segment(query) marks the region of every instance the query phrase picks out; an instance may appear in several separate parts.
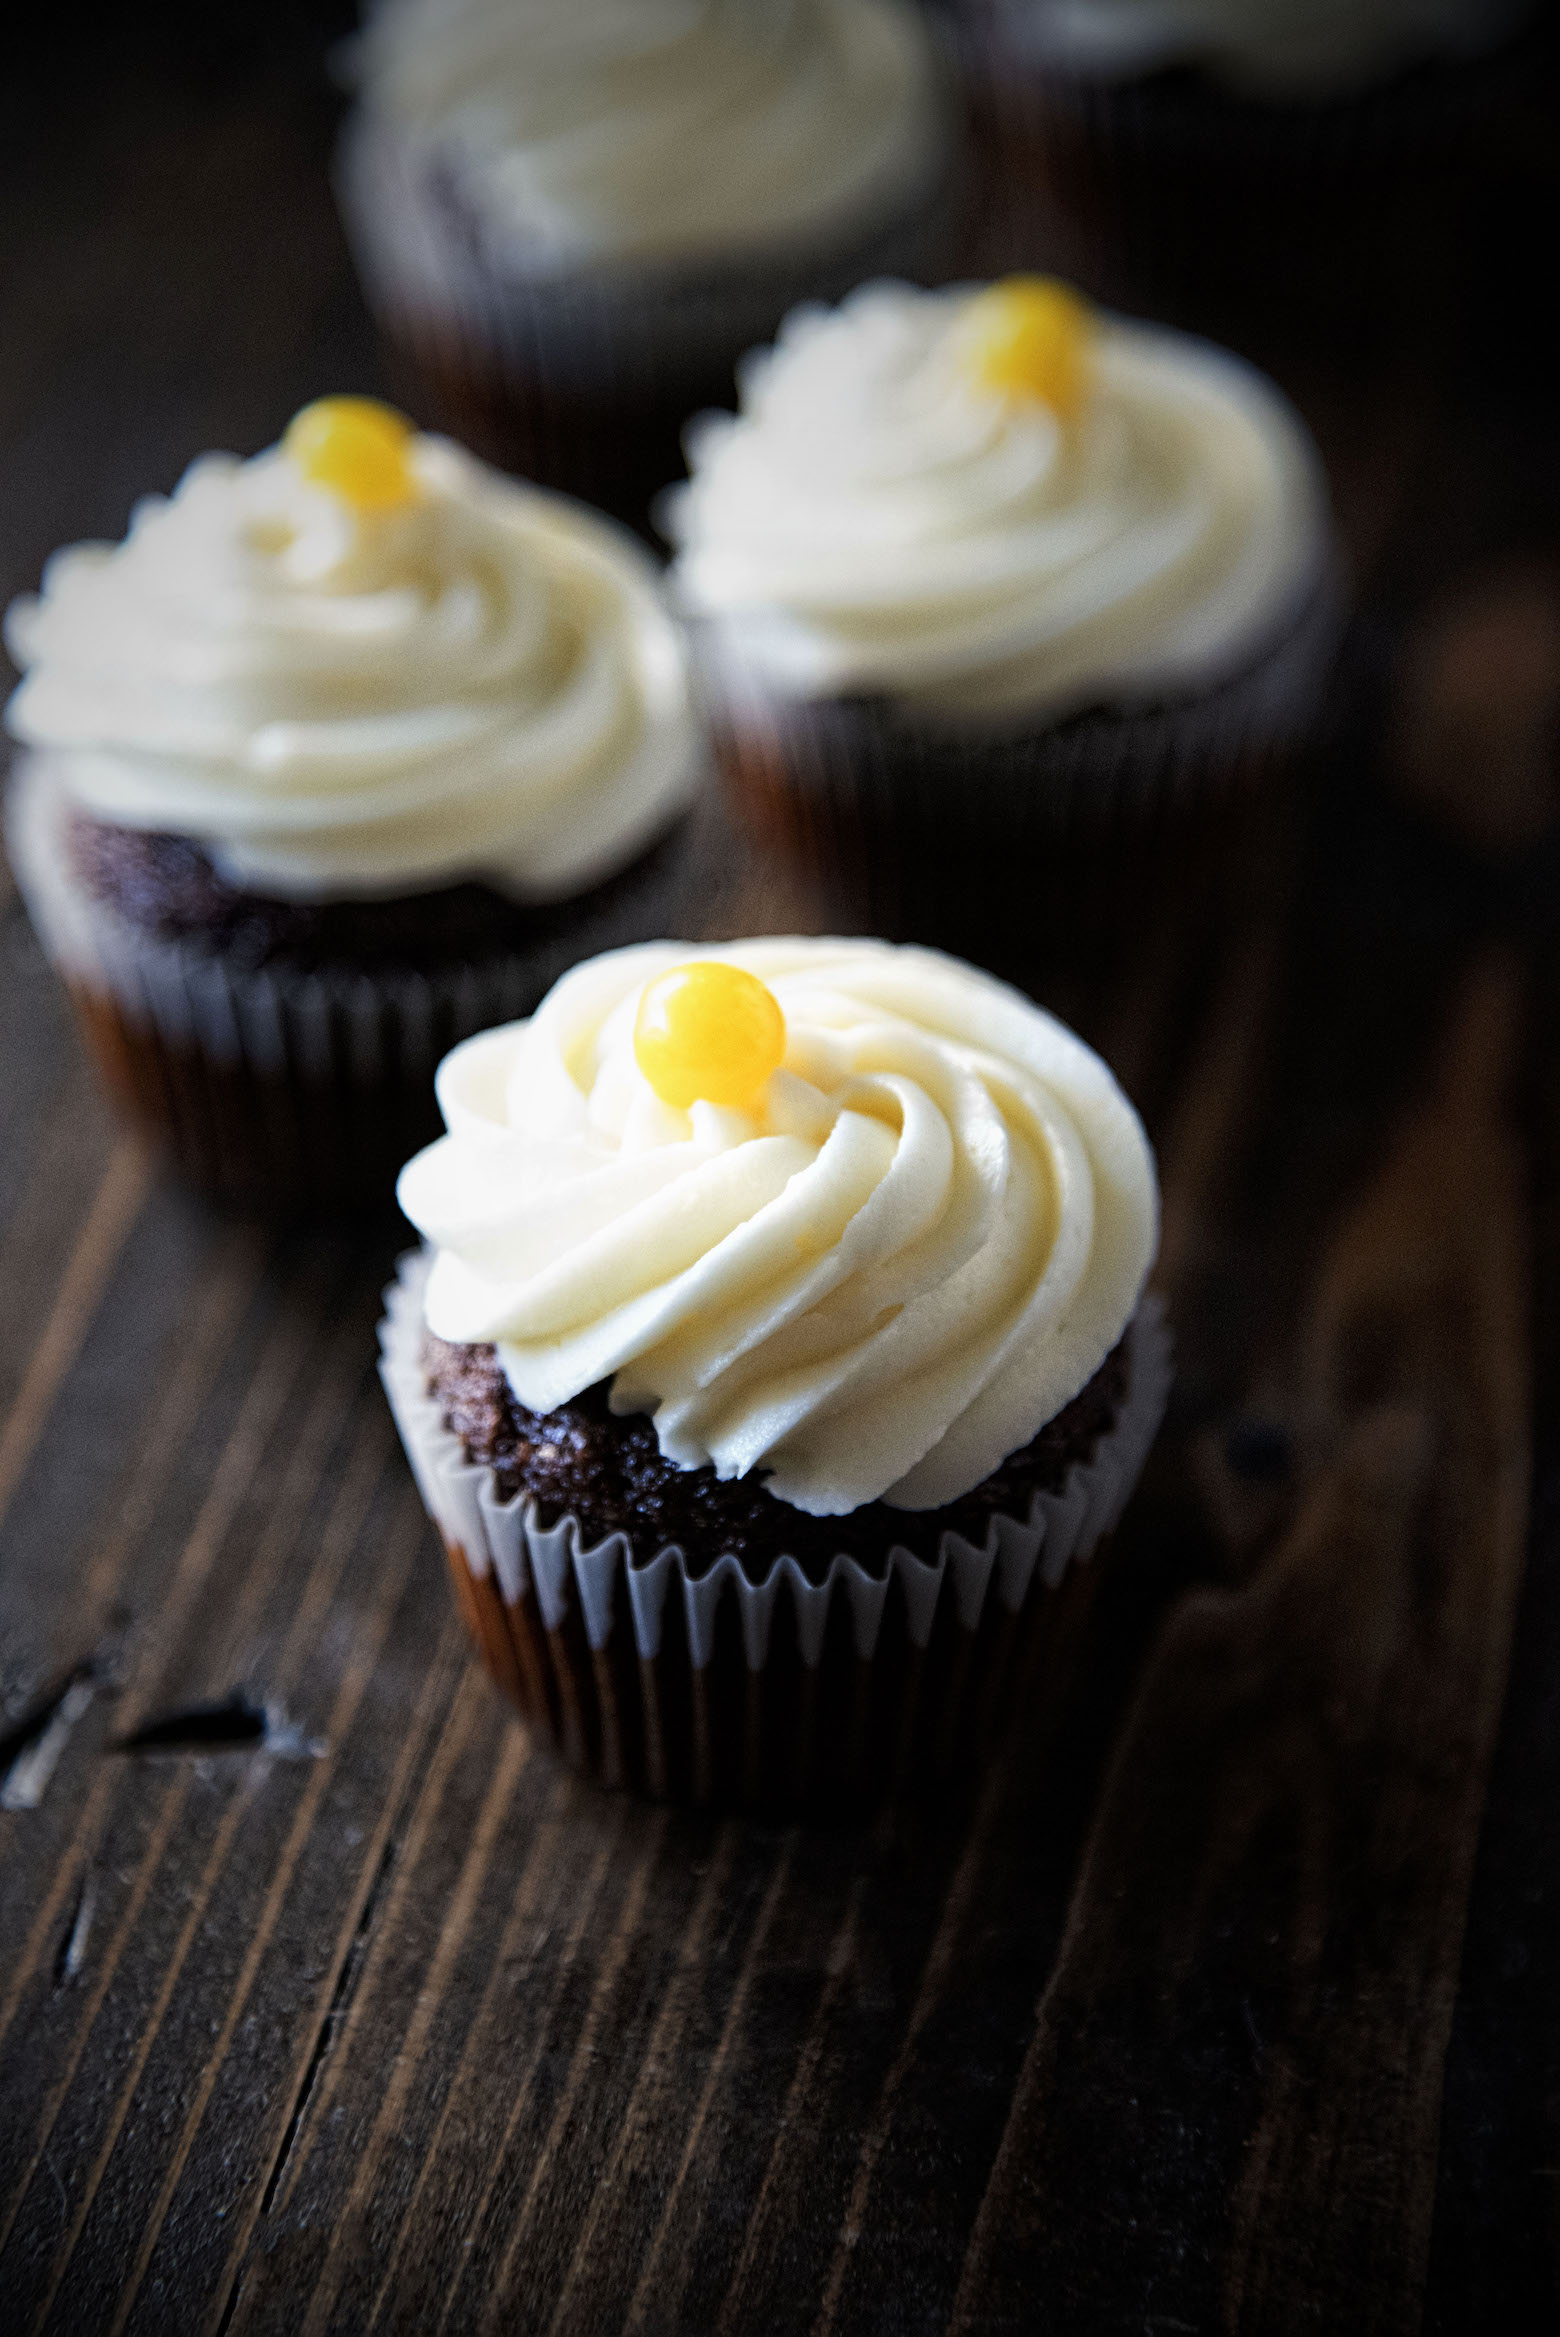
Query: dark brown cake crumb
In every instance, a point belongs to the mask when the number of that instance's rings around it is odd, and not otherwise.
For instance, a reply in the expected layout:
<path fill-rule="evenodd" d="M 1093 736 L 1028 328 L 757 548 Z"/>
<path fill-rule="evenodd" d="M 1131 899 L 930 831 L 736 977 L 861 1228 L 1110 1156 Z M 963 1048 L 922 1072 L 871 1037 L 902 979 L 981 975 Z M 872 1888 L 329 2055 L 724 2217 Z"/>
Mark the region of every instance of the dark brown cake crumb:
<path fill-rule="evenodd" d="M 1114 1424 L 1127 1388 L 1126 1341 L 1118 1344 L 1078 1395 L 1031 1439 L 960 1500 L 933 1511 L 904 1511 L 875 1501 L 842 1518 L 812 1517 L 767 1492 L 760 1476 L 722 1481 L 709 1466 L 684 1471 L 661 1455 L 650 1415 L 612 1415 L 606 1382 L 596 1385 L 557 1410 L 540 1416 L 518 1403 L 489 1344 L 448 1344 L 425 1330 L 422 1353 L 429 1389 L 472 1462 L 493 1467 L 505 1499 L 524 1486 L 537 1502 L 544 1525 L 573 1511 L 591 1543 L 623 1530 L 645 1556 L 671 1542 L 681 1546 L 695 1568 L 701 1556 L 735 1555 L 756 1581 L 783 1551 L 795 1557 L 812 1580 L 821 1582 L 834 1555 L 843 1549 L 877 1573 L 896 1543 L 933 1564 L 945 1529 L 983 1542 L 992 1511 L 1023 1517 L 1035 1491 L 1060 1491 L 1070 1467 L 1091 1457 L 1102 1434 Z"/>
<path fill-rule="evenodd" d="M 627 869 L 580 897 L 551 904 L 520 904 L 475 881 L 393 898 L 346 898 L 315 902 L 285 900 L 240 888 L 222 875 L 203 846 L 189 837 L 117 826 L 77 810 L 72 817 L 67 844 L 76 874 L 89 891 L 135 926 L 164 940 L 192 940 L 222 956 L 231 966 L 252 970 L 282 961 L 302 972 L 342 964 L 367 973 L 398 970 L 432 973 L 507 952 L 544 950 L 578 925 L 583 907 L 606 910 L 626 887 L 652 875 L 673 846 L 671 835 Z"/>

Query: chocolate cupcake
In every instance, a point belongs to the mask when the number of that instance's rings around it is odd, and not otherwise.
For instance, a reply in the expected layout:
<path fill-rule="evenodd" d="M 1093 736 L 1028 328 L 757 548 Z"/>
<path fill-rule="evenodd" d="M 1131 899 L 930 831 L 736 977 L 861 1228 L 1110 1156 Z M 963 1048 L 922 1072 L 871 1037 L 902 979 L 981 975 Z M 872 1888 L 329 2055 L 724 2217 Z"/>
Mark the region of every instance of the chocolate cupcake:
<path fill-rule="evenodd" d="M 1461 169 L 1510 117 L 1519 89 L 1527 0 L 958 0 L 959 36 L 985 180 L 984 265 L 1066 265 L 1104 295 L 1173 314 L 1317 335 L 1391 334 L 1424 287 L 1419 278 L 1444 265 L 1444 239 Z"/>
<path fill-rule="evenodd" d="M 355 61 L 361 99 L 343 142 L 337 179 L 343 212 L 368 298 L 428 412 L 490 458 L 641 522 L 651 494 L 680 471 L 679 430 L 690 411 L 730 400 L 733 365 L 799 298 L 837 297 L 863 276 L 889 267 L 915 276 L 945 268 L 954 218 L 954 113 L 946 74 L 924 21 L 906 0 L 576 0 L 566 9 L 549 0 L 385 0 L 370 13 Z"/>
<path fill-rule="evenodd" d="M 1143 1285 L 1154 1251 L 1158 1199 L 1140 1124 L 1103 1064 L 1053 1019 L 988 977 L 941 955 L 866 941 L 734 943 L 700 958 L 671 942 L 611 953 L 566 975 L 532 1019 L 469 1041 L 439 1071 L 447 1134 L 402 1173 L 399 1199 L 432 1248 L 405 1261 L 382 1327 L 384 1381 L 421 1490 L 443 1538 L 461 1605 L 489 1670 L 536 1728 L 605 1780 L 662 1796 L 772 1809 L 860 1803 L 975 1766 L 1014 1703 L 1057 1692 L 1108 1534 L 1140 1469 L 1167 1393 L 1168 1342 Z"/>
<path fill-rule="evenodd" d="M 1311 736 L 1341 618 L 1338 562 L 1321 465 L 1302 424 L 1272 385 L 1239 359 L 1194 338 L 1099 313 L 1055 281 L 1021 277 L 982 289 L 868 285 L 835 311 L 801 310 L 743 376 L 740 415 L 704 417 L 688 435 L 692 481 L 663 500 L 662 524 L 678 547 L 672 586 L 691 621 L 727 784 L 755 827 L 823 886 L 836 916 L 909 938 L 943 942 L 991 963 L 1025 954 L 1036 929 L 1123 912 L 1171 841 L 1200 829 L 1214 841 L 1237 799 L 1295 763 Z"/>
<path fill-rule="evenodd" d="M 12 606 L 6 644 L 25 675 L 6 716 L 21 745 L 6 802 L 7 843 L 36 928 L 72 993 L 85 1033 L 115 1094 L 201 1184 L 242 1205 L 276 1208 L 368 1198 L 433 1126 L 431 1073 L 460 1037 L 526 1010 L 580 952 L 663 925 L 676 894 L 684 812 L 703 768 L 702 732 L 689 703 L 683 644 L 652 565 L 633 541 L 590 512 L 506 480 L 370 402 L 342 399 L 305 410 L 280 446 L 250 461 L 208 455 L 193 465 L 172 497 L 143 501 L 122 546 L 83 545 L 55 555 L 38 598 Z"/>

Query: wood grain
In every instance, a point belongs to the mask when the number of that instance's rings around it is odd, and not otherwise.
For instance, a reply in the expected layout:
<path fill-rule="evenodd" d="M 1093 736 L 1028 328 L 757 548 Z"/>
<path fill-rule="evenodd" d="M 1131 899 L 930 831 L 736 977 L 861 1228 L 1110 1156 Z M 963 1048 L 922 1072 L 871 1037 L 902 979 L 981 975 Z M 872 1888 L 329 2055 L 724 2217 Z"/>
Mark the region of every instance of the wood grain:
<path fill-rule="evenodd" d="M 1136 2272 L 1144 2307 L 1193 2327 L 1292 2328 L 1304 2321 L 1393 2330 L 1419 2326 L 1444 2057 L 1477 1831 L 1507 1665 L 1525 1542 L 1528 1472 L 1523 1181 L 1504 1094 L 1512 1055 L 1513 979 L 1504 966 L 1475 979 L 1447 1036 L 1434 1092 L 1395 1135 L 1376 1177 L 1343 1217 L 1316 1266 L 1312 1315 L 1300 1329 L 1289 1421 L 1310 1465 L 1294 1522 L 1238 1590 L 1197 1593 L 1168 1623 L 1122 1736 L 961 2282 L 955 2327 L 1003 2328 L 1055 2290 L 1086 2193 L 1111 2199 L 1110 2295 Z M 1162 2275 L 1191 2192 L 1216 2182 L 1228 2216 L 1219 2250 Z M 1133 2183 L 1155 2129 L 1184 2137 L 1182 2160 Z M 1207 2060 L 1242 2111 L 1236 2120 L 1209 2114 Z M 1085 2061 L 1095 2073 L 1083 2118 L 1065 2078 Z M 1096 2326 L 1077 2282 L 1072 2309 Z"/>
<path fill-rule="evenodd" d="M 1325 753 L 1302 793 L 1169 882 L 1115 964 L 1035 967 L 1035 986 L 1117 1064 L 1159 1147 L 1179 1381 L 1162 1443 L 1030 1738 L 979 1787 L 864 1830 L 743 1826 L 594 1793 L 530 1745 L 474 1671 L 372 1370 L 378 1295 L 405 1230 L 389 1217 L 285 1230 L 224 1222 L 173 1188 L 113 1128 L 7 876 L 0 876 L 0 1696 L 6 1727 L 84 1679 L 36 1807 L 0 1810 L 0 2329 L 124 2337 L 276 2331 L 830 2332 L 1522 2329 L 1560 2311 L 1560 1771 L 1560 961 L 1553 942 L 1552 679 L 1528 598 L 1487 580 L 1552 576 L 1560 540 L 1560 469 L 1514 249 L 1558 176 L 1545 141 L 1514 148 L 1464 206 L 1470 263 L 1416 341 L 1377 366 L 1285 362 L 1285 381 L 1322 435 L 1362 598 Z M 325 168 L 333 117 L 310 10 L 238 8 L 179 47 L 73 56 L 47 103 L 0 91 L 0 590 L 28 589 L 55 541 L 121 531 L 132 500 L 203 445 L 260 446 L 308 394 L 382 382 L 332 218 Z M 708 930 L 808 928 L 817 906 L 712 817 L 704 844 Z M 241 1689 L 272 1715 L 265 1738 L 227 1751 L 118 1751 L 138 1726 Z"/>

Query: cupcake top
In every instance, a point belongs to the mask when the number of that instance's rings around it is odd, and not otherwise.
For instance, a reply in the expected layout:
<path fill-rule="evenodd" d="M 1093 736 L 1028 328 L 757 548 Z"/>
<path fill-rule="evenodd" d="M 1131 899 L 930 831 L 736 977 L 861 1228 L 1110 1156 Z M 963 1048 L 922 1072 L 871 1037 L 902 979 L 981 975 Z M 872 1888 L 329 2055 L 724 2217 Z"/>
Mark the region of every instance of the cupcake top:
<path fill-rule="evenodd" d="M 1465 58 L 1494 46 L 1528 13 L 1523 0 L 988 0 L 989 9 L 1015 41 L 1038 58 L 1049 58 L 1102 78 L 1127 78 L 1170 66 L 1196 64 L 1254 96 L 1314 100 L 1354 94 L 1404 68 L 1433 58 Z"/>
<path fill-rule="evenodd" d="M 75 545 L 49 561 L 40 597 L 16 601 L 6 618 L 5 643 L 25 677 L 6 710 L 12 734 L 43 751 L 68 794 L 103 821 L 197 839 L 227 878 L 250 890 L 298 900 L 407 892 L 476 876 L 521 899 L 567 898 L 627 863 L 689 798 L 702 768 L 702 739 L 690 705 L 684 646 L 652 563 L 628 536 L 579 506 L 511 482 L 368 400 L 339 399 L 304 410 L 281 445 L 247 462 L 215 453 L 195 461 L 172 496 L 143 500 L 122 545 Z"/>
<path fill-rule="evenodd" d="M 930 189 L 945 162 L 951 127 L 926 24 L 904 0 L 540 0 L 380 0 L 359 45 L 359 72 L 367 109 L 427 148 L 462 193 L 495 260 L 541 274 L 604 262 L 700 260 L 888 216 Z"/>
<path fill-rule="evenodd" d="M 1059 1023 L 993 978 L 941 954 L 871 941 L 788 939 L 741 942 L 702 952 L 665 941 L 588 960 L 557 984 L 533 1017 L 472 1039 L 445 1058 L 436 1085 L 449 1132 L 402 1171 L 400 1205 L 437 1251 L 427 1290 L 428 1327 L 449 1342 L 492 1342 L 519 1402 L 541 1413 L 608 1379 L 614 1411 L 652 1413 L 660 1451 L 683 1469 L 711 1464 L 723 1479 L 760 1471 L 772 1493 L 811 1515 L 837 1515 L 879 1498 L 911 1511 L 956 1501 L 1035 1434 L 1092 1378 L 1131 1318 L 1157 1244 L 1157 1193 L 1150 1151 L 1138 1119 L 1102 1061 Z"/>
<path fill-rule="evenodd" d="M 1326 494 L 1319 461 L 1303 427 L 1274 387 L 1241 360 L 1185 335 L 1100 314 L 1051 280 L 1020 278 L 982 289 L 869 284 L 832 311 L 808 305 L 788 317 L 775 347 L 746 362 L 738 416 L 703 415 L 688 434 L 691 483 L 663 497 L 662 526 L 680 548 L 672 579 L 684 605 L 773 687 L 802 696 L 881 694 L 960 722 L 1060 717 L 1096 704 L 1156 702 L 1216 687 L 1263 651 L 1316 587 L 1331 553 Z"/>

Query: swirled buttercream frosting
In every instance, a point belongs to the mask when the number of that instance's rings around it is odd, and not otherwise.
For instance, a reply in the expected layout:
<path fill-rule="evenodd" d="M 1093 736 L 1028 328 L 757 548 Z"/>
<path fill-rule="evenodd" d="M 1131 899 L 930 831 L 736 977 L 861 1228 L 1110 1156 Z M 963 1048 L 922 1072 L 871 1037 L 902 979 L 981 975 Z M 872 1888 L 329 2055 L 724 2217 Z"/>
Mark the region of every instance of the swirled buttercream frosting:
<path fill-rule="evenodd" d="M 406 1166 L 398 1190 L 403 1209 L 436 1250 L 425 1301 L 430 1329 L 450 1342 L 492 1342 L 520 1403 L 543 1412 L 608 1379 L 615 1412 L 651 1412 L 661 1451 L 681 1468 L 711 1464 L 723 1479 L 761 1471 L 770 1492 L 812 1515 L 840 1514 L 880 1497 L 904 1509 L 935 1508 L 968 1492 L 1078 1394 L 1116 1343 L 1133 1313 L 1156 1247 L 1157 1197 L 1151 1154 L 1138 1119 L 1103 1062 L 1058 1022 L 992 978 L 934 952 L 871 941 L 755 940 L 704 952 L 664 942 L 600 956 L 566 975 L 531 1018 L 469 1040 L 444 1060 L 437 1087 L 448 1133 Z M 667 1105 L 640 1067 L 633 1037 L 646 987 L 692 956 L 738 965 L 769 988 L 784 1017 L 784 1057 L 748 1108 Z"/>
<path fill-rule="evenodd" d="M 662 524 L 679 549 L 672 580 L 685 607 L 704 620 L 717 658 L 722 640 L 773 687 L 805 697 L 878 693 L 957 718 L 1061 717 L 1090 705 L 1152 702 L 1218 685 L 1263 650 L 1318 584 L 1331 539 L 1321 467 L 1305 431 L 1275 388 L 1241 360 L 1184 335 L 1103 315 L 1094 322 L 1083 393 L 1071 411 L 1005 390 L 970 356 L 970 321 L 987 292 L 874 283 L 833 309 L 795 310 L 773 348 L 748 361 L 737 416 L 704 416 L 689 433 L 691 483 L 663 498 Z"/>
<path fill-rule="evenodd" d="M 924 21 L 902 0 L 537 0 L 385 0 L 368 21 L 357 62 L 366 107 L 428 151 L 459 190 L 496 258 L 535 273 L 619 260 L 686 260 L 726 254 L 844 226 L 869 228 L 928 194 L 945 164 L 949 140 L 948 112 Z"/>
<path fill-rule="evenodd" d="M 1493 47 L 1528 13 L 1523 0 L 987 0 L 988 11 L 1020 49 L 1107 78 L 1127 77 L 1182 63 L 1205 66 L 1254 95 L 1302 100 L 1351 95 L 1397 70 L 1432 58 L 1467 58 Z"/>
<path fill-rule="evenodd" d="M 141 502 L 122 545 L 82 544 L 54 555 L 39 596 L 12 605 L 5 642 L 25 677 L 6 710 L 12 734 L 45 754 L 69 795 L 103 821 L 194 837 L 238 885 L 291 899 L 393 894 L 476 876 L 521 899 L 567 898 L 627 863 L 687 800 L 701 771 L 701 735 L 690 705 L 684 646 L 652 563 L 627 536 L 580 507 L 506 480 L 441 439 L 408 435 L 406 492 L 377 507 L 332 491 L 281 447 L 248 461 L 212 454 L 195 461 L 171 497 Z"/>

